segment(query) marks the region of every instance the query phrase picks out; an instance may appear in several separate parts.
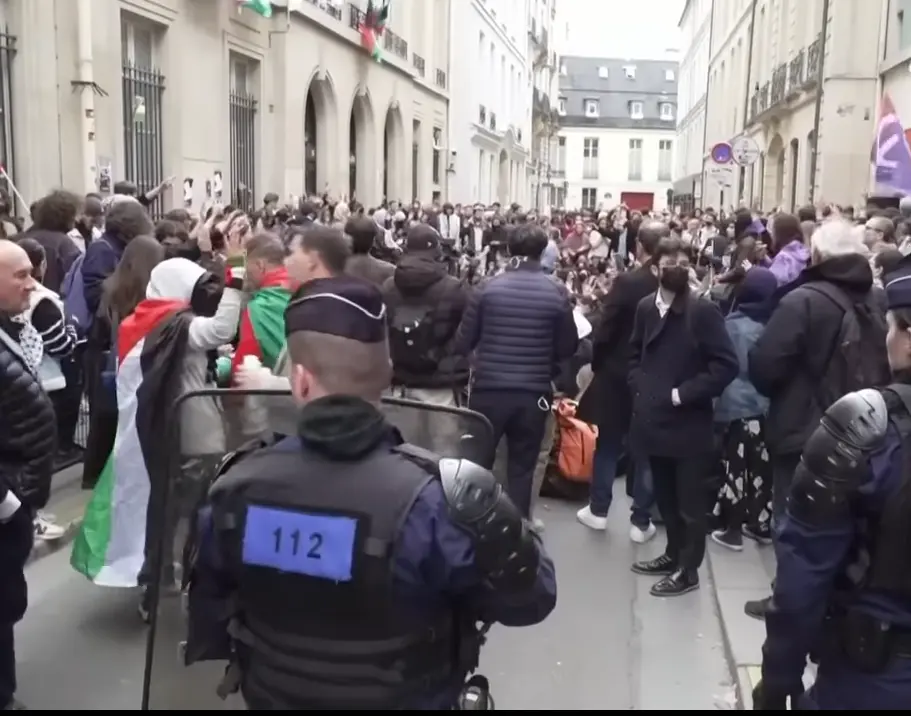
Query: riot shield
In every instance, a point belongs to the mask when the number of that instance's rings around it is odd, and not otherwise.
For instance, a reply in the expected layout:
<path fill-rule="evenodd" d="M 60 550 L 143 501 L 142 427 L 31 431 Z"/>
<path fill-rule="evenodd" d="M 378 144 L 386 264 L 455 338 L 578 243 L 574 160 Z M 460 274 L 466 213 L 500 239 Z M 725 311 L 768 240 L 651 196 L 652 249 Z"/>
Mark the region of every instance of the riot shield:
<path fill-rule="evenodd" d="M 222 415 L 223 435 L 208 430 L 195 435 L 181 431 L 180 419 L 176 417 L 167 425 L 173 450 L 169 460 L 169 474 L 158 480 L 153 475 L 147 520 L 147 573 L 155 577 L 147 580 L 149 625 L 141 710 L 246 710 L 243 700 L 237 693 L 222 700 L 217 691 L 225 676 L 227 661 L 199 661 L 188 666 L 184 645 L 188 634 L 187 599 L 181 591 L 184 554 L 194 547 L 192 524 L 224 454 L 247 440 L 288 429 L 287 417 L 291 398 L 287 392 L 264 390 L 216 390 L 195 391 L 181 396 L 171 414 L 192 420 L 194 425 L 205 416 Z M 398 427 L 406 441 L 444 457 L 466 458 L 491 468 L 493 453 L 491 425 L 483 416 L 472 411 L 384 397 L 382 409 L 392 424 Z"/>

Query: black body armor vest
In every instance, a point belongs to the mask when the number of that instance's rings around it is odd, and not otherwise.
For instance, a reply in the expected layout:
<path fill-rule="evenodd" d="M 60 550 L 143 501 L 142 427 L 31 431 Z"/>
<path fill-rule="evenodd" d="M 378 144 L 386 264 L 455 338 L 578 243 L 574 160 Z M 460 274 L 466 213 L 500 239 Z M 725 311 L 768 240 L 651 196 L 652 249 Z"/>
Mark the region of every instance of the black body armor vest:
<path fill-rule="evenodd" d="M 350 462 L 333 461 L 291 443 L 252 455 L 235 468 L 226 483 L 217 483 L 211 495 L 220 544 L 238 584 L 232 632 L 242 673 L 241 690 L 250 705 L 266 704 L 273 709 L 311 709 L 392 710 L 405 708 L 464 673 L 459 664 L 459 622 L 451 606 L 432 595 L 410 604 L 393 590 L 394 548 L 400 529 L 418 494 L 436 475 L 385 445 L 361 460 Z"/>

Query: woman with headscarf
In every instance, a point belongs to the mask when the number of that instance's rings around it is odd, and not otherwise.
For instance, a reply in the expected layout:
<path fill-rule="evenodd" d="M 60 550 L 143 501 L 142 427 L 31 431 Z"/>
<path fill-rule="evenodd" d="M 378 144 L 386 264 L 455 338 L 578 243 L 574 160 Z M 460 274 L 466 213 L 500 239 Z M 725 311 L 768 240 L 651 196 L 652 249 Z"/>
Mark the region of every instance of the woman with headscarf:
<path fill-rule="evenodd" d="M 764 438 L 764 424 L 769 402 L 750 382 L 748 370 L 748 354 L 759 338 L 771 313 L 773 296 L 778 284 L 775 275 L 767 269 L 757 266 L 747 270 L 741 282 L 734 308 L 725 318 L 725 325 L 737 353 L 739 362 L 739 375 L 730 383 L 716 403 L 714 419 L 722 434 L 722 459 L 724 482 L 720 489 L 714 512 L 720 528 L 711 534 L 713 541 L 731 550 L 741 551 L 743 534 L 763 544 L 770 543 L 771 496 L 772 492 L 771 466 Z"/>

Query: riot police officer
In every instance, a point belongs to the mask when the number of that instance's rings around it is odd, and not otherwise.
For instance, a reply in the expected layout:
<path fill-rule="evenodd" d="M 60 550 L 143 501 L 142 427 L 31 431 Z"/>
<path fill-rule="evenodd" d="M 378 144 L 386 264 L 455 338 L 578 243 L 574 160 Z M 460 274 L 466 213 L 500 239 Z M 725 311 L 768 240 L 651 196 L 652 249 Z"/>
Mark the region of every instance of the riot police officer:
<path fill-rule="evenodd" d="M 767 638 L 763 648 L 762 682 L 754 690 L 754 710 L 784 710 L 789 696 L 794 709 L 891 710 L 911 707 L 911 268 L 906 267 L 887 280 L 886 291 L 889 306 L 887 348 L 895 383 L 883 389 L 866 389 L 846 395 L 831 406 L 807 442 L 792 487 L 777 547 L 777 577 L 766 622 Z M 805 694 L 802 681 L 808 655 L 818 665 L 816 682 Z"/>
<path fill-rule="evenodd" d="M 232 457 L 213 485 L 201 514 L 200 543 L 190 571 L 188 661 L 229 659 L 224 689 L 238 688 L 250 709 L 412 709 L 451 710 L 457 706 L 468 674 L 477 667 L 484 630 L 479 624 L 535 625 L 556 606 L 555 569 L 537 538 L 488 470 L 465 460 L 439 458 L 404 443 L 377 407 L 390 378 L 385 309 L 378 288 L 353 277 L 341 276 L 305 283 L 288 307 L 286 317 L 292 392 L 301 406 L 298 434 L 274 445 Z"/>

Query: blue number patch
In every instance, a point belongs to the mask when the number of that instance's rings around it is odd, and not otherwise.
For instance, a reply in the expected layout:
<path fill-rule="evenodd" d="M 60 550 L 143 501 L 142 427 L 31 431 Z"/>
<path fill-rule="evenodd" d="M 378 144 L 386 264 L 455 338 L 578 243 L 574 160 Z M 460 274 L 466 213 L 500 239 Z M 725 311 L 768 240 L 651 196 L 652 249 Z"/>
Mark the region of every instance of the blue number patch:
<path fill-rule="evenodd" d="M 254 505 L 249 505 L 247 510 L 243 544 L 243 563 L 340 582 L 351 582 L 358 520 L 350 517 L 308 513 Z"/>

